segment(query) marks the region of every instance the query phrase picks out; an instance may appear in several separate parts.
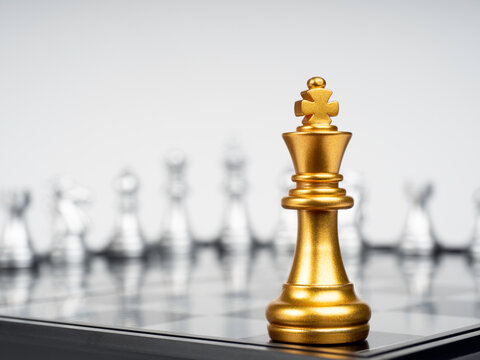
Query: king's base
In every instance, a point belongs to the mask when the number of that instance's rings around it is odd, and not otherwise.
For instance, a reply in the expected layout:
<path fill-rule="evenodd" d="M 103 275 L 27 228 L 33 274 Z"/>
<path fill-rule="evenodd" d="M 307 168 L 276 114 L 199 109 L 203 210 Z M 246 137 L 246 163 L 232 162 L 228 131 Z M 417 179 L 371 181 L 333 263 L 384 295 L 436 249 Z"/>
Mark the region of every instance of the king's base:
<path fill-rule="evenodd" d="M 371 313 L 369 306 L 355 295 L 352 283 L 333 285 L 299 285 L 287 283 L 283 285 L 282 293 L 279 298 L 271 302 L 266 309 L 266 316 L 269 323 L 268 329 L 271 339 L 275 341 L 306 344 L 338 344 L 356 342 L 366 339 L 369 331 L 368 323 Z"/>
<path fill-rule="evenodd" d="M 273 324 L 268 324 L 268 332 L 270 337 L 273 341 L 302 344 L 320 344 L 318 345 L 351 343 L 364 340 L 367 338 L 369 331 L 369 324 L 364 324 L 355 326 L 340 328 L 309 328 L 287 327 L 280 326 Z"/>

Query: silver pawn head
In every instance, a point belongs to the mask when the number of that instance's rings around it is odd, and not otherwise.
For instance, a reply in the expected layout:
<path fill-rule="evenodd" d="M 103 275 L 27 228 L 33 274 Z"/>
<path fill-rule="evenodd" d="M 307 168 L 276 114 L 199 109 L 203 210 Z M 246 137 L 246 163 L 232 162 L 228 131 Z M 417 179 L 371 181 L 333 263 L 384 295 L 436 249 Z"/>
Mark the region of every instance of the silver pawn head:
<path fill-rule="evenodd" d="M 184 177 L 185 176 L 186 160 L 186 156 L 182 151 L 178 150 L 171 150 L 167 155 L 166 159 L 166 163 L 169 173 L 170 178 L 169 182 L 168 191 L 172 198 L 183 198 L 187 190 Z"/>
<path fill-rule="evenodd" d="M 428 201 L 431 197 L 433 193 L 433 185 L 430 183 L 408 183 L 406 187 L 406 192 L 408 196 L 413 203 L 421 206 L 425 206 Z"/>
<path fill-rule="evenodd" d="M 4 195 L 4 201 L 9 212 L 12 213 L 21 215 L 25 212 L 31 201 L 31 195 L 29 191 L 24 189 L 20 190 L 14 190 L 9 192 Z"/>
<path fill-rule="evenodd" d="M 230 146 L 227 151 L 224 164 L 227 171 L 226 189 L 229 194 L 233 196 L 239 196 L 245 193 L 247 185 L 245 177 L 245 172 L 246 160 L 245 155 L 240 146 L 235 144 Z"/>
<path fill-rule="evenodd" d="M 128 169 L 125 169 L 114 182 L 114 188 L 118 193 L 123 194 L 132 194 L 137 192 L 140 186 L 139 178 L 132 172 Z"/>

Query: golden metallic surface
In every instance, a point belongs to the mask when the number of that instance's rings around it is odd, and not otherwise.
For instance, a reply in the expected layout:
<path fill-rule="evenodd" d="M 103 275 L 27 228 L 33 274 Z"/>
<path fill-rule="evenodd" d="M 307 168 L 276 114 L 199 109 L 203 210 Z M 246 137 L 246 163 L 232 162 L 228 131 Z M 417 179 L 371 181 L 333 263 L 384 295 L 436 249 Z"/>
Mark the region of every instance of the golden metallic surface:
<path fill-rule="evenodd" d="M 344 178 L 338 173 L 344 152 L 351 137 L 351 133 L 339 131 L 331 123 L 330 116 L 336 116 L 338 112 L 338 102 L 329 102 L 332 91 L 325 89 L 325 80 L 321 78 L 312 78 L 307 83 L 309 90 L 301 92 L 303 100 L 295 102 L 295 115 L 304 117 L 302 126 L 297 128 L 296 132 L 282 134 L 293 161 L 296 174 L 291 177 L 296 185 L 282 201 L 282 207 L 298 210 L 298 238 L 291 272 L 279 298 L 269 304 L 266 311 L 266 316 L 269 323 L 268 330 L 271 340 L 285 342 L 307 344 L 337 344 L 354 342 L 364 340 L 368 335 L 371 312 L 369 306 L 357 297 L 345 271 L 339 247 L 337 223 L 337 210 L 353 207 L 353 199 L 346 195 L 346 191 L 338 187 L 338 182 Z"/>

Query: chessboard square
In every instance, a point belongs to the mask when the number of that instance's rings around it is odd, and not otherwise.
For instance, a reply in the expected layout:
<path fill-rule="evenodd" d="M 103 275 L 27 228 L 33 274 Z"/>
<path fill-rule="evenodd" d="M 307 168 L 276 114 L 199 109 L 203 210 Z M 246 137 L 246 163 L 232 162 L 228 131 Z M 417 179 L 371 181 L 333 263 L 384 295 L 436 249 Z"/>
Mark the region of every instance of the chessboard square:
<path fill-rule="evenodd" d="M 438 285 L 433 287 L 432 296 L 441 301 L 442 300 L 447 299 L 451 299 L 452 296 L 462 294 L 466 294 L 471 293 L 474 289 L 470 286 L 460 286 L 453 284 L 448 284 L 450 285 L 441 286 L 443 285 Z"/>
<path fill-rule="evenodd" d="M 404 343 L 408 341 L 414 341 L 421 338 L 421 336 L 417 335 L 397 333 L 384 332 L 376 331 L 370 331 L 367 340 L 369 349 L 377 349 L 382 347 L 389 346 L 400 343 Z"/>
<path fill-rule="evenodd" d="M 435 302 L 412 305 L 401 310 L 404 311 L 419 313 L 428 313 L 459 317 L 475 318 L 480 319 L 480 304 L 475 302 L 463 301 L 446 301 L 444 302 Z"/>
<path fill-rule="evenodd" d="M 52 300 L 53 301 L 47 300 L 49 301 L 43 301 L 28 303 L 20 305 L 11 306 L 5 307 L 0 308 L 0 315 L 19 317 L 25 317 L 39 319 L 52 319 L 56 318 L 64 313 L 69 311 L 70 305 L 64 303 L 60 301 Z"/>
<path fill-rule="evenodd" d="M 409 296 L 405 294 L 386 292 L 379 292 L 375 293 L 370 293 L 369 296 L 364 296 L 363 298 L 369 305 L 374 311 L 382 311 L 391 310 L 395 309 L 402 308 L 411 304 L 411 300 Z"/>
<path fill-rule="evenodd" d="M 237 339 L 261 335 L 267 332 L 266 321 L 225 316 L 210 316 L 208 317 L 195 317 L 167 323 L 159 323 L 154 325 L 150 325 L 147 329 L 207 337 Z"/>
<path fill-rule="evenodd" d="M 80 313 L 75 314 L 68 317 L 59 317 L 57 320 L 90 323 L 102 325 L 126 327 L 147 328 L 152 324 L 156 324 L 164 322 L 169 322 L 186 319 L 190 316 L 186 314 L 160 311 L 146 311 L 139 309 L 115 309 L 117 310 Z"/>
<path fill-rule="evenodd" d="M 462 301 L 467 302 L 478 303 L 480 309 L 480 295 L 475 291 L 470 291 L 468 292 L 458 293 L 454 293 L 448 297 L 449 302 L 450 301 Z"/>
<path fill-rule="evenodd" d="M 449 331 L 460 329 L 464 327 L 475 325 L 480 325 L 480 320 L 468 318 L 434 314 L 410 312 L 404 311 L 386 311 L 384 312 L 373 312 L 371 322 L 370 322 L 372 331 L 426 336 L 443 333 Z"/>
<path fill-rule="evenodd" d="M 189 314 L 202 316 L 209 315 L 222 315 L 237 311 L 246 310 L 257 307 L 265 306 L 265 302 L 261 300 L 253 299 L 249 297 L 235 296 L 198 296 L 194 297 L 177 299 L 165 299 L 160 301 L 144 302 L 141 306 L 143 309 L 164 310 L 181 313 L 189 313 Z"/>
<path fill-rule="evenodd" d="M 246 318 L 264 320 L 265 318 L 265 310 L 266 312 L 265 306 L 261 307 L 255 308 L 250 308 L 250 309 L 232 312 L 226 315 L 230 316 L 242 318 Z"/>

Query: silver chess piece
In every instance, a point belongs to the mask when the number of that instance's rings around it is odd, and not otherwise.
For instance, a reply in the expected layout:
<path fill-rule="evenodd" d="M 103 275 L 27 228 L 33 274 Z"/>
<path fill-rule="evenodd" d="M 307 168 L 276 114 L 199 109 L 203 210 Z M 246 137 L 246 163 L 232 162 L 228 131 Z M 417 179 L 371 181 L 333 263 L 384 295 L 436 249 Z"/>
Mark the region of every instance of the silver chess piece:
<path fill-rule="evenodd" d="M 253 242 L 253 238 L 245 200 L 245 196 L 247 188 L 247 182 L 245 176 L 245 170 L 246 160 L 244 154 L 238 145 L 234 144 L 228 148 L 225 160 L 226 178 L 226 183 L 225 185 L 227 197 L 227 203 L 219 240 L 221 248 L 226 251 L 241 252 L 250 250 Z"/>
<path fill-rule="evenodd" d="M 280 252 L 293 253 L 295 249 L 297 236 L 297 218 L 296 213 L 285 209 L 281 208 L 280 213 L 273 240 L 273 244 L 275 251 Z M 289 167 L 286 171 L 282 173 L 280 180 L 281 193 L 283 194 L 287 193 L 292 186 L 292 182 L 291 175 L 294 171 Z"/>
<path fill-rule="evenodd" d="M 476 260 L 480 259 L 480 189 L 477 189 L 474 194 L 474 199 L 476 212 L 472 239 L 469 249 L 470 253 Z"/>
<path fill-rule="evenodd" d="M 138 177 L 132 172 L 128 170 L 124 170 L 114 182 L 114 188 L 118 194 L 119 204 L 119 208 L 114 231 L 107 249 L 108 254 L 115 257 L 130 258 L 140 257 L 145 254 L 146 242 L 140 227 L 137 210 L 138 206 L 138 191 L 140 186 Z"/>
<path fill-rule="evenodd" d="M 31 237 L 29 232 L 25 215 L 28 207 L 31 201 L 31 196 L 29 191 L 25 190 L 16 190 L 6 193 L 4 199 L 7 209 L 7 219 L 4 227 L 3 232 L 0 236 L 0 267 L 5 268 L 25 268 L 33 265 L 35 257 Z"/>
<path fill-rule="evenodd" d="M 360 253 L 362 250 L 364 245 L 361 230 L 364 216 L 363 215 L 363 210 L 364 190 L 360 174 L 352 171 L 344 176 L 345 187 L 349 189 L 349 193 L 355 200 L 355 206 L 352 208 L 345 211 L 339 212 L 338 218 L 339 226 L 338 224 L 339 240 L 342 254 L 347 255 L 354 255 Z"/>
<path fill-rule="evenodd" d="M 161 248 L 167 253 L 176 253 L 174 254 L 188 253 L 192 250 L 193 242 L 185 203 L 185 199 L 187 191 L 187 186 L 185 180 L 185 173 L 186 161 L 185 154 L 180 151 L 176 150 L 171 152 L 167 155 L 166 162 L 169 175 L 168 192 L 169 202 L 165 217 L 163 230 L 160 242 Z"/>
<path fill-rule="evenodd" d="M 404 229 L 399 246 L 402 253 L 409 255 L 428 255 L 433 254 L 436 249 L 436 242 L 433 233 L 430 217 L 427 208 L 427 204 L 433 193 L 433 187 L 431 183 L 426 183 L 422 184 L 409 184 L 406 191 L 410 201 L 410 207 L 408 212 Z"/>
<path fill-rule="evenodd" d="M 90 222 L 85 211 L 85 206 L 90 202 L 91 196 L 90 190 L 80 185 L 76 184 L 71 180 L 67 178 L 62 178 L 57 181 L 54 190 L 54 218 L 53 241 L 50 257 L 54 263 L 71 263 L 71 264 L 84 262 L 88 254 L 85 242 Z"/>

